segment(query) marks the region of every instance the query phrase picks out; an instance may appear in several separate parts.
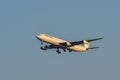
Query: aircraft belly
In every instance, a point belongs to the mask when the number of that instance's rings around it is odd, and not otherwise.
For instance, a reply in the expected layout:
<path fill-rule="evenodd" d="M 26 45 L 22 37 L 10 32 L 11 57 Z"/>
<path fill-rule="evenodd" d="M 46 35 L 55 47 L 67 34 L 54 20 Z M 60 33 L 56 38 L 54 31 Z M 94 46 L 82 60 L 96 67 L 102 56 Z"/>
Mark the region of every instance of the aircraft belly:
<path fill-rule="evenodd" d="M 86 51 L 86 48 L 85 48 L 81 46 L 78 45 L 70 47 L 71 50 L 78 52 L 82 52 Z"/>

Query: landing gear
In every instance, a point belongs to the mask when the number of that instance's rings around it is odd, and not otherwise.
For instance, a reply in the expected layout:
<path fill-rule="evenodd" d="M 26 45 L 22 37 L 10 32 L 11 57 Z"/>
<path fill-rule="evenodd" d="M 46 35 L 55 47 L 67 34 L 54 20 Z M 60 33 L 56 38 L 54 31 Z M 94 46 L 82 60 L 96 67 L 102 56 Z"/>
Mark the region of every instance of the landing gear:
<path fill-rule="evenodd" d="M 61 54 L 61 52 L 59 51 L 55 51 L 59 54 Z"/>
<path fill-rule="evenodd" d="M 41 50 L 48 50 L 44 47 L 40 47 Z"/>
<path fill-rule="evenodd" d="M 63 49 L 64 52 L 66 52 L 66 49 Z"/>
<path fill-rule="evenodd" d="M 40 47 L 41 50 L 43 50 L 43 47 Z"/>
<path fill-rule="evenodd" d="M 41 50 L 47 50 L 48 46 L 47 45 L 43 47 L 40 47 Z"/>
<path fill-rule="evenodd" d="M 41 45 L 43 45 L 43 42 L 41 42 Z"/>
<path fill-rule="evenodd" d="M 69 52 L 72 52 L 72 50 L 69 50 Z"/>
<path fill-rule="evenodd" d="M 62 53 L 58 50 L 60 49 L 58 47 L 56 51 L 58 54 Z"/>
<path fill-rule="evenodd" d="M 43 45 L 43 41 L 41 41 L 41 45 Z"/>

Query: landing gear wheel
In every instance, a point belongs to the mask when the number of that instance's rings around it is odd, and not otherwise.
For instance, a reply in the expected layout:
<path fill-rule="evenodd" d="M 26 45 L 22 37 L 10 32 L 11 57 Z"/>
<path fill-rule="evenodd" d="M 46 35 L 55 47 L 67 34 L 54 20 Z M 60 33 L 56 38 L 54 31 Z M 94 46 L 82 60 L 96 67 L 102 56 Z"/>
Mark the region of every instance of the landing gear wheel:
<path fill-rule="evenodd" d="M 63 49 L 64 52 L 66 52 L 66 49 Z"/>
<path fill-rule="evenodd" d="M 59 54 L 62 52 L 59 51 L 55 51 Z"/>
<path fill-rule="evenodd" d="M 56 51 L 59 55 L 61 53 L 58 48 Z"/>
<path fill-rule="evenodd" d="M 43 50 L 43 47 L 40 47 L 41 50 Z"/>
<path fill-rule="evenodd" d="M 49 47 L 47 45 L 43 48 L 47 49 Z"/>
<path fill-rule="evenodd" d="M 43 42 L 41 42 L 41 45 L 43 45 Z"/>
<path fill-rule="evenodd" d="M 40 47 L 41 50 L 47 50 L 47 48 L 45 47 Z"/>
<path fill-rule="evenodd" d="M 72 50 L 69 50 L 69 52 L 72 52 Z"/>
<path fill-rule="evenodd" d="M 41 39 L 41 45 L 43 45 L 43 41 Z"/>
<path fill-rule="evenodd" d="M 61 52 L 58 52 L 58 54 L 61 54 Z"/>

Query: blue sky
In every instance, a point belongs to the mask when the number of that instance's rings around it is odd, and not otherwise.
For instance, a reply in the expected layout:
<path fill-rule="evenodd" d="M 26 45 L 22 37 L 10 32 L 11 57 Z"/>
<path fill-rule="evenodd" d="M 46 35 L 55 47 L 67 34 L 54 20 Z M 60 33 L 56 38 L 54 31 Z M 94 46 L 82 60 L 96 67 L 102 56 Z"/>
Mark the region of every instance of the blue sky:
<path fill-rule="evenodd" d="M 114 80 L 120 80 L 120 60 L 119 56 L 120 56 L 119 50 L 120 46 L 119 44 L 120 38 L 119 36 L 120 32 L 120 9 L 119 0 L 63 0 L 1 0 L 0 3 L 0 60 L 0 80 L 81 80 Z M 74 41 L 78 40 L 87 39 L 103 36 L 105 37 L 103 40 L 92 43 L 91 42 L 91 46 L 100 46 L 100 49 L 92 50 L 88 52 L 80 53 L 73 52 L 71 53 L 68 52 L 60 54 L 61 55 L 56 54 L 55 50 L 41 51 L 39 48 L 41 43 L 36 39 L 36 35 L 40 33 L 44 33 L 65 39 L 66 40 Z"/>

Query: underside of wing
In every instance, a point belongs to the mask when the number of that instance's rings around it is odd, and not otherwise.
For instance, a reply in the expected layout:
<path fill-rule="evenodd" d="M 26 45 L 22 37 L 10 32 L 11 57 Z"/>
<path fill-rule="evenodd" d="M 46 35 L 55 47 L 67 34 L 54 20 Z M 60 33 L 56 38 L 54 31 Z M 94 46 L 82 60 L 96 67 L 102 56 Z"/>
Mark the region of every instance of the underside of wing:
<path fill-rule="evenodd" d="M 83 42 L 83 40 L 81 41 L 68 42 L 59 43 L 60 45 L 66 47 L 70 47 L 76 45 L 82 44 Z"/>

